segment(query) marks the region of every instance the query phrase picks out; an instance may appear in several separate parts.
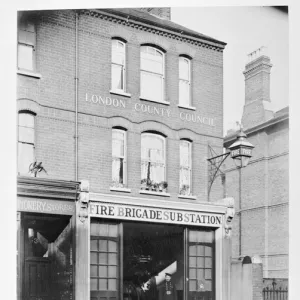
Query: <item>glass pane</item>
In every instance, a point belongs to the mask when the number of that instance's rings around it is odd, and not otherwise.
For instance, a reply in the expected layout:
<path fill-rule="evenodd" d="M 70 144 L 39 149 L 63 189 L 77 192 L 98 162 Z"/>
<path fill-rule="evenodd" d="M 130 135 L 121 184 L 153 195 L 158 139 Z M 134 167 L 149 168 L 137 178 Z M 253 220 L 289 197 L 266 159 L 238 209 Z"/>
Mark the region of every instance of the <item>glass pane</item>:
<path fill-rule="evenodd" d="M 189 233 L 189 241 L 192 242 L 197 242 L 197 237 L 198 233 L 199 232 L 195 231 L 190 230 Z"/>
<path fill-rule="evenodd" d="M 34 149 L 33 145 L 29 144 L 18 143 L 18 172 L 22 175 L 28 175 L 29 169 L 30 164 L 34 162 Z"/>
<path fill-rule="evenodd" d="M 212 266 L 212 259 L 210 257 L 206 257 L 205 260 L 205 267 L 207 268 L 211 268 Z"/>
<path fill-rule="evenodd" d="M 100 224 L 100 236 L 107 236 L 108 234 L 108 225 L 106 224 Z"/>
<path fill-rule="evenodd" d="M 182 106 L 183 105 L 189 106 L 190 104 L 190 87 L 189 82 L 181 80 L 179 82 L 179 102 Z"/>
<path fill-rule="evenodd" d="M 109 285 L 108 286 L 108 290 L 112 291 L 116 291 L 117 289 L 117 280 L 115 279 L 109 279 L 108 281 Z"/>
<path fill-rule="evenodd" d="M 107 264 L 107 253 L 99 253 L 99 264 Z"/>
<path fill-rule="evenodd" d="M 117 265 L 117 254 L 108 254 L 108 264 L 111 265 Z"/>
<path fill-rule="evenodd" d="M 204 256 L 204 246 L 198 245 L 197 246 L 197 255 L 200 256 Z"/>
<path fill-rule="evenodd" d="M 108 269 L 108 277 L 111 278 L 117 278 L 117 267 L 113 266 L 109 266 Z"/>
<path fill-rule="evenodd" d="M 192 267 L 196 267 L 196 257 L 190 257 L 189 260 L 189 266 Z"/>
<path fill-rule="evenodd" d="M 92 251 L 90 258 L 90 263 L 93 264 L 98 264 L 98 259 L 97 261 L 98 256 L 97 253 L 93 253 Z"/>
<path fill-rule="evenodd" d="M 96 266 L 90 266 L 90 276 L 93 277 L 97 277 L 98 276 L 97 269 L 98 271 L 98 267 Z"/>
<path fill-rule="evenodd" d="M 189 246 L 189 255 L 192 256 L 196 256 L 196 247 L 198 246 Z"/>
<path fill-rule="evenodd" d="M 182 79 L 189 80 L 189 60 L 185 59 L 187 58 L 180 57 L 179 60 L 179 78 Z"/>
<path fill-rule="evenodd" d="M 95 223 L 91 223 L 91 228 L 90 226 L 91 232 L 90 234 L 93 236 L 97 236 L 99 235 L 98 230 L 99 232 L 99 224 Z"/>
<path fill-rule="evenodd" d="M 109 226 L 108 229 L 109 227 L 109 232 L 108 236 L 113 237 L 117 237 L 118 233 L 118 225 L 107 225 Z"/>
<path fill-rule="evenodd" d="M 189 290 L 192 291 L 196 291 L 196 280 L 190 280 L 189 283 Z"/>
<path fill-rule="evenodd" d="M 200 268 L 198 267 L 203 268 L 204 268 L 204 257 L 198 257 L 197 260 L 197 267 Z"/>
<path fill-rule="evenodd" d="M 211 269 L 205 269 L 205 279 L 211 279 L 212 278 L 211 275 Z"/>
<path fill-rule="evenodd" d="M 97 285 L 97 279 L 90 279 L 90 289 L 93 290 L 98 290 Z"/>
<path fill-rule="evenodd" d="M 197 279 L 199 280 L 200 279 L 204 279 L 204 269 L 197 269 Z"/>
<path fill-rule="evenodd" d="M 107 241 L 105 240 L 100 240 L 99 243 L 99 251 L 102 252 L 107 252 Z"/>
<path fill-rule="evenodd" d="M 107 278 L 108 277 L 107 268 L 106 266 L 101 266 L 97 267 L 100 269 L 98 269 L 99 273 L 99 277 L 103 278 Z"/>
<path fill-rule="evenodd" d="M 90 243 L 90 250 L 98 250 L 98 241 L 96 240 L 91 240 Z"/>
<path fill-rule="evenodd" d="M 123 183 L 124 181 L 124 159 L 122 158 L 117 158 L 113 157 L 112 166 L 112 181 L 118 183 Z"/>
<path fill-rule="evenodd" d="M 34 115 L 27 113 L 19 113 L 19 123 L 18 121 L 19 126 L 23 126 L 31 128 L 34 128 Z"/>
<path fill-rule="evenodd" d="M 123 132 L 117 131 L 113 131 L 112 134 L 112 155 L 116 157 L 124 157 L 124 137 L 125 133 Z"/>
<path fill-rule="evenodd" d="M 124 71 L 123 66 L 117 65 L 112 64 L 111 81 L 112 81 L 111 86 L 112 84 L 112 89 L 118 89 L 122 90 L 124 89 L 123 74 Z"/>
<path fill-rule="evenodd" d="M 125 44 L 117 40 L 113 40 L 112 43 L 112 62 L 117 64 L 124 65 L 125 63 Z"/>
<path fill-rule="evenodd" d="M 206 291 L 212 291 L 212 281 L 210 280 L 206 280 L 205 285 L 205 287 Z"/>
<path fill-rule="evenodd" d="M 196 269 L 194 269 L 190 268 L 189 271 L 189 278 L 192 279 L 196 279 Z"/>
<path fill-rule="evenodd" d="M 201 233 L 199 242 L 210 243 L 214 242 L 213 241 L 213 233 L 212 231 L 208 232 L 205 231 L 201 232 Z"/>
<path fill-rule="evenodd" d="M 144 72 L 141 72 L 141 97 L 151 100 L 160 101 L 162 101 L 163 95 L 163 80 L 162 76 Z"/>
<path fill-rule="evenodd" d="M 107 290 L 107 279 L 99 279 L 99 290 Z"/>
<path fill-rule="evenodd" d="M 208 246 L 205 246 L 205 256 L 212 256 L 212 248 Z"/>
<path fill-rule="evenodd" d="M 33 70 L 33 48 L 34 47 L 30 46 L 19 44 L 18 47 L 18 68 L 29 70 Z"/>
<path fill-rule="evenodd" d="M 111 252 L 117 252 L 117 243 L 113 241 L 108 241 L 108 251 Z"/>

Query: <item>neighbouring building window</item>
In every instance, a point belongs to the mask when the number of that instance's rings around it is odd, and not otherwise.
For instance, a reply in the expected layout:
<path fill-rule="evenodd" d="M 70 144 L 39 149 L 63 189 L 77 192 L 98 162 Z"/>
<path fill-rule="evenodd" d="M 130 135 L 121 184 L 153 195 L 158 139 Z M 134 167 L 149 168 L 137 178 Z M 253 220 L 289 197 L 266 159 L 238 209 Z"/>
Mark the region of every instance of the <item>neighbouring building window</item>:
<path fill-rule="evenodd" d="M 141 90 L 141 98 L 154 101 L 161 102 L 164 100 L 163 93 L 164 95 L 164 56 L 163 52 L 153 47 L 149 46 L 141 46 L 141 76 L 140 80 L 141 80 L 140 86 Z"/>
<path fill-rule="evenodd" d="M 113 187 L 124 187 L 126 184 L 126 131 L 121 129 L 113 129 L 112 132 L 112 183 Z"/>
<path fill-rule="evenodd" d="M 191 102 L 190 89 L 191 89 L 190 70 L 191 63 L 190 59 L 189 59 L 185 57 L 179 57 L 179 104 L 185 106 L 191 106 Z"/>
<path fill-rule="evenodd" d="M 165 178 L 165 171 L 166 167 L 165 160 L 165 138 L 161 135 L 149 133 L 143 133 L 141 141 L 141 184 L 153 190 L 166 189 L 167 185 Z"/>
<path fill-rule="evenodd" d="M 35 47 L 36 43 L 35 28 L 34 24 L 27 21 L 21 19 L 18 25 L 18 61 L 17 59 L 18 68 L 21 69 L 25 70 L 34 71 L 35 69 Z"/>
<path fill-rule="evenodd" d="M 20 112 L 18 116 L 18 172 L 20 175 L 24 175 L 28 174 L 30 164 L 34 162 L 34 158 L 35 134 L 34 125 L 35 121 L 35 117 L 32 113 L 24 112 Z"/>
<path fill-rule="evenodd" d="M 180 194 L 185 195 L 190 195 L 191 193 L 191 172 L 192 168 L 191 159 L 191 147 L 192 143 L 188 141 L 184 140 L 181 140 L 180 143 Z"/>
<path fill-rule="evenodd" d="M 124 42 L 117 39 L 113 39 L 112 42 L 112 53 L 111 74 L 111 86 L 112 90 L 117 91 L 121 91 L 125 92 L 125 66 L 126 58 L 125 60 L 126 55 L 125 53 L 126 45 Z"/>

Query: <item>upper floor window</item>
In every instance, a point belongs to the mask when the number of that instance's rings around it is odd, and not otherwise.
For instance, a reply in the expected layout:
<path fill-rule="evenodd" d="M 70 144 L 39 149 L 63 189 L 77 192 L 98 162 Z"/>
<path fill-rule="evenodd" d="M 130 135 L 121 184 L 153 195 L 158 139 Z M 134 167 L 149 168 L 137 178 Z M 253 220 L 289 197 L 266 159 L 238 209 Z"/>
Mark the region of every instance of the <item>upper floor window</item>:
<path fill-rule="evenodd" d="M 191 98 L 190 94 L 191 86 L 191 70 L 190 72 L 191 63 L 190 59 L 186 58 L 187 57 L 180 56 L 179 59 L 179 104 L 185 106 L 191 106 Z"/>
<path fill-rule="evenodd" d="M 25 175 L 29 173 L 29 168 L 30 164 L 34 162 L 35 154 L 34 156 L 35 134 L 34 124 L 35 122 L 35 118 L 33 114 L 25 112 L 21 112 L 18 116 L 18 174 Z"/>
<path fill-rule="evenodd" d="M 126 184 L 126 180 L 127 180 L 126 176 L 127 172 L 126 163 L 126 131 L 121 129 L 113 129 L 112 132 L 112 183 L 113 187 L 124 187 Z"/>
<path fill-rule="evenodd" d="M 36 43 L 35 28 L 34 24 L 27 21 L 21 19 L 19 23 L 18 32 L 18 56 L 17 60 L 18 68 L 21 69 L 25 70 L 34 71 L 35 69 L 35 47 Z"/>
<path fill-rule="evenodd" d="M 111 73 L 111 86 L 112 90 L 117 91 L 121 91 L 125 92 L 125 72 L 126 52 L 125 54 L 126 45 L 124 42 L 117 39 L 113 39 L 112 42 L 112 52 Z"/>
<path fill-rule="evenodd" d="M 165 183 L 165 172 L 166 166 L 165 159 L 165 138 L 161 135 L 150 133 L 143 133 L 141 140 L 141 174 L 142 184 L 150 186 L 154 189 L 159 188 L 160 185 L 166 188 Z"/>
<path fill-rule="evenodd" d="M 159 102 L 163 102 L 164 100 L 164 56 L 163 52 L 153 47 L 149 46 L 141 46 L 141 67 L 140 88 L 141 98 L 142 98 Z"/>
<path fill-rule="evenodd" d="M 185 140 L 181 140 L 180 143 L 180 194 L 185 195 L 190 195 L 191 193 L 191 172 L 192 168 L 191 159 L 191 142 Z"/>

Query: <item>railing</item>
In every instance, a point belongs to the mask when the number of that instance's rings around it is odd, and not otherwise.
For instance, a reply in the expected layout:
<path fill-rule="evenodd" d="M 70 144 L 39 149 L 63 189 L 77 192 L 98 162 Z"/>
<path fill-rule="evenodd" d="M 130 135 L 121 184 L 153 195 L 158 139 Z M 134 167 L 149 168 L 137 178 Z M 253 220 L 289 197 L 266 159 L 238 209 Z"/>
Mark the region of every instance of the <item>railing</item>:
<path fill-rule="evenodd" d="M 276 290 L 275 285 L 273 285 L 273 288 L 268 288 L 270 287 L 263 288 L 263 300 L 288 300 L 288 289 L 287 287 L 285 288 L 280 287 L 277 289 Z"/>

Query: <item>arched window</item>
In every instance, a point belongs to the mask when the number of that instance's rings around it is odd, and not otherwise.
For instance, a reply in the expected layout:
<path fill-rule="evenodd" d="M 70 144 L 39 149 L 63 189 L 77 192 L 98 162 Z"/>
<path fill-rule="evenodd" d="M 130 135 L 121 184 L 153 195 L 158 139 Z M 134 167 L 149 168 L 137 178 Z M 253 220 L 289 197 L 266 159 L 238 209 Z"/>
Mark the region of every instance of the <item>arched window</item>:
<path fill-rule="evenodd" d="M 186 106 L 191 106 L 191 92 L 190 94 L 191 88 L 191 60 L 185 57 L 181 56 L 179 58 L 179 105 Z"/>
<path fill-rule="evenodd" d="M 121 188 L 125 186 L 127 182 L 127 170 L 126 157 L 127 153 L 126 144 L 126 131 L 122 129 L 115 129 L 115 127 L 112 131 L 112 186 L 117 188 L 121 186 Z"/>
<path fill-rule="evenodd" d="M 126 61 L 126 44 L 122 41 L 118 39 L 113 39 L 112 42 L 112 51 L 111 72 L 111 89 L 114 91 L 121 91 L 125 92 L 126 72 L 125 73 Z"/>
<path fill-rule="evenodd" d="M 190 195 L 191 193 L 191 174 L 192 168 L 191 153 L 191 149 L 192 143 L 186 140 L 180 140 L 180 188 L 179 193 L 182 195 Z"/>
<path fill-rule="evenodd" d="M 164 56 L 163 52 L 154 47 L 148 46 L 141 46 L 141 69 L 140 88 L 141 98 L 154 101 L 160 102 L 164 102 Z"/>
<path fill-rule="evenodd" d="M 141 139 L 141 179 L 148 182 L 148 185 L 151 181 L 151 184 L 160 184 L 165 181 L 166 160 L 165 153 L 165 138 L 161 135 L 150 133 L 143 133 Z"/>
<path fill-rule="evenodd" d="M 18 116 L 18 173 L 21 175 L 28 175 L 29 169 L 30 164 L 34 162 L 35 158 L 34 152 L 35 140 L 35 118 L 34 114 L 27 112 L 20 112 Z"/>

